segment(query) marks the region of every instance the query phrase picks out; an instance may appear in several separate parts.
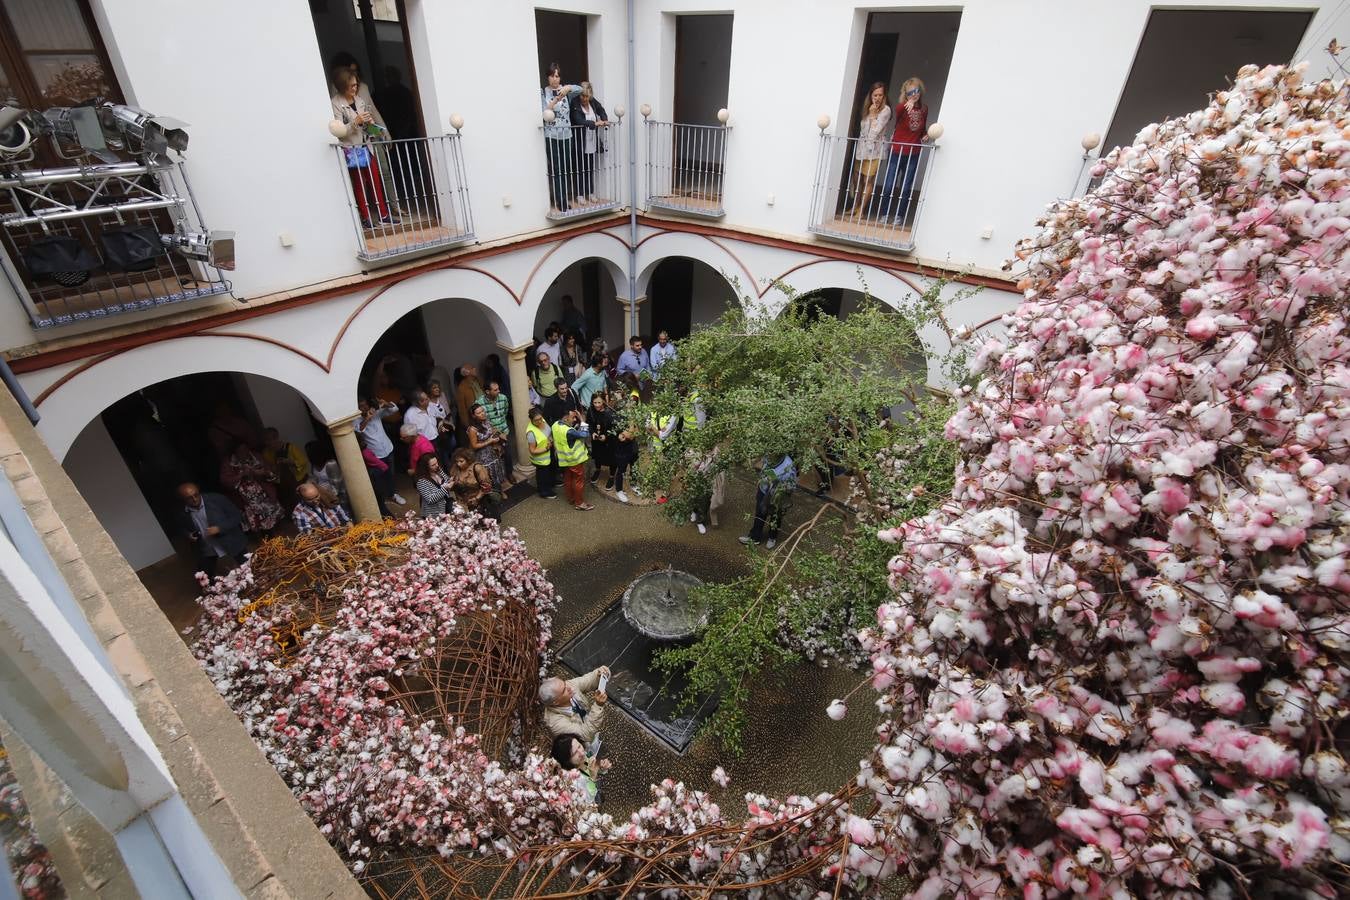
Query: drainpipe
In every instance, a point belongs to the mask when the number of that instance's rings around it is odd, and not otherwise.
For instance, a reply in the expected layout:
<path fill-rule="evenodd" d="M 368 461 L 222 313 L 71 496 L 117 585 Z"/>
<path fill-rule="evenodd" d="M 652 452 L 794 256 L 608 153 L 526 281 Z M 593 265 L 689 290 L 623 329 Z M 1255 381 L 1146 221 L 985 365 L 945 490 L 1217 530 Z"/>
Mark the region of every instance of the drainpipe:
<path fill-rule="evenodd" d="M 635 47 L 634 0 L 627 0 L 628 56 L 628 99 L 630 150 L 629 170 L 630 178 L 630 224 L 628 290 L 630 326 L 629 335 L 638 335 L 638 320 L 636 291 L 638 227 L 637 222 L 637 152 L 635 64 Z"/>
<path fill-rule="evenodd" d="M 4 358 L 0 355 L 0 378 L 8 388 L 31 423 L 35 425 L 39 422 L 40 416 L 31 400 Z"/>

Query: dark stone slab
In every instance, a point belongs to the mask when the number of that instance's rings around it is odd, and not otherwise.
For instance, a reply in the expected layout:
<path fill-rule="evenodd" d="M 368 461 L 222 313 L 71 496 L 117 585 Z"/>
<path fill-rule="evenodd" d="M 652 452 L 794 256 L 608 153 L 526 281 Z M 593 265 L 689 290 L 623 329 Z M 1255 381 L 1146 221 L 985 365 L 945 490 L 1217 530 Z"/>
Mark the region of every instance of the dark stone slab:
<path fill-rule="evenodd" d="M 608 687 L 609 699 L 638 723 L 677 753 L 683 753 L 692 741 L 699 727 L 717 707 L 716 695 L 705 695 L 696 706 L 679 711 L 678 701 L 688 682 L 679 674 L 668 678 L 654 665 L 654 655 L 662 648 L 674 646 L 672 642 L 656 641 L 639 632 L 626 620 L 621 603 L 614 603 L 598 619 L 564 647 L 559 657 L 561 662 L 576 674 L 583 674 L 603 665 L 608 665 L 612 673 Z"/>

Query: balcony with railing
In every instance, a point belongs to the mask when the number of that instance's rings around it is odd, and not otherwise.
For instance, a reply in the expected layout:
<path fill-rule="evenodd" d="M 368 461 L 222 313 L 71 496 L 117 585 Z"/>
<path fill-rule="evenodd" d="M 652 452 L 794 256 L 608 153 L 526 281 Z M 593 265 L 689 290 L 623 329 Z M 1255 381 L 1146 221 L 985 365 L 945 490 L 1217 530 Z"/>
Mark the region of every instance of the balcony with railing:
<path fill-rule="evenodd" d="M 106 104 L 73 108 L 55 108 L 39 113 L 7 107 L 0 135 L 0 227 L 4 274 L 37 329 L 73 324 L 122 313 L 146 310 L 229 292 L 230 286 L 222 271 L 235 268 L 233 232 L 206 232 L 182 162 L 169 156 L 185 151 L 188 139 L 180 123 L 128 106 Z"/>
<path fill-rule="evenodd" d="M 935 123 L 928 131 L 929 141 L 914 144 L 874 141 L 824 134 L 829 119 L 822 117 L 820 145 L 814 179 L 808 230 L 825 238 L 908 253 L 914 249 L 920 219 L 942 127 Z"/>
<path fill-rule="evenodd" d="M 623 207 L 622 110 L 617 108 L 615 123 L 609 126 L 581 125 L 553 125 L 552 111 L 545 111 L 543 136 L 550 207 L 545 217 L 552 221 L 563 221 L 601 214 Z"/>
<path fill-rule="evenodd" d="M 650 120 L 648 107 L 644 107 L 647 143 L 646 185 L 647 207 L 706 218 L 722 218 L 725 214 L 723 203 L 726 153 L 729 130 L 727 109 L 718 111 L 719 125 L 693 125 Z"/>
<path fill-rule="evenodd" d="M 386 265 L 475 239 L 460 133 L 422 138 L 373 140 L 361 146 L 338 145 L 334 147 L 348 201 L 357 243 L 357 258 L 368 265 Z"/>

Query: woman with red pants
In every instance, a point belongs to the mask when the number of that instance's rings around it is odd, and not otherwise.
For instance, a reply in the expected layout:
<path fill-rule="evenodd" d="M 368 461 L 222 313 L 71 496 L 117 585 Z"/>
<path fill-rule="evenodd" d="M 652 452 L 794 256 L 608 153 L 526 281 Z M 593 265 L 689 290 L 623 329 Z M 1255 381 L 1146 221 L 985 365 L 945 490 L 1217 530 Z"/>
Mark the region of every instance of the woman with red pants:
<path fill-rule="evenodd" d="M 370 144 L 370 136 L 383 130 L 378 124 L 372 107 L 360 94 L 360 80 L 350 68 L 340 67 L 334 71 L 332 83 L 335 92 L 331 99 L 334 118 L 332 129 L 343 146 L 343 152 L 363 227 L 372 227 L 373 221 L 370 208 L 372 198 L 379 215 L 379 223 L 396 224 L 397 220 L 391 215 L 385 199 L 380 172 L 374 151 Z"/>

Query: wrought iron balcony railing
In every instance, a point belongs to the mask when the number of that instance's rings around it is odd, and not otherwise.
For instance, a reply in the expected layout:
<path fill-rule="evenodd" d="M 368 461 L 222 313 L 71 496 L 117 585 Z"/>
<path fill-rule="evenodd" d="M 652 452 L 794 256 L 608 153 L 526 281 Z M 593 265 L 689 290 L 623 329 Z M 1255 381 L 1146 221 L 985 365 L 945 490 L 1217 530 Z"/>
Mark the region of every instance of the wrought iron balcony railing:
<path fill-rule="evenodd" d="M 234 269 L 233 234 L 205 232 L 182 163 L 146 155 L 139 161 L 105 162 L 54 168 L 27 168 L 12 164 L 0 171 L 0 238 L 5 248 L 4 273 L 25 307 L 35 329 L 71 324 L 115 314 L 143 310 L 227 292 L 230 286 L 221 270 Z"/>
<path fill-rule="evenodd" d="M 730 129 L 725 125 L 693 125 L 647 120 L 647 207 L 667 210 L 708 218 L 720 218 L 725 215 L 723 193 L 727 140 Z"/>
<path fill-rule="evenodd" d="M 553 221 L 562 221 L 606 212 L 623 207 L 622 130 L 617 121 L 613 127 L 593 128 L 585 126 L 556 127 L 546 123 L 543 134 L 550 206 L 546 217 Z M 567 138 L 556 136 L 565 131 Z"/>
<path fill-rule="evenodd" d="M 865 142 L 860 139 L 822 134 L 814 181 L 808 231 L 831 239 L 907 252 L 913 249 L 937 146 L 930 143 Z"/>
<path fill-rule="evenodd" d="M 366 264 L 385 264 L 473 240 L 475 236 L 460 134 L 420 138 L 372 141 L 362 146 L 336 145 L 335 150 L 347 195 L 357 242 L 357 257 Z"/>

